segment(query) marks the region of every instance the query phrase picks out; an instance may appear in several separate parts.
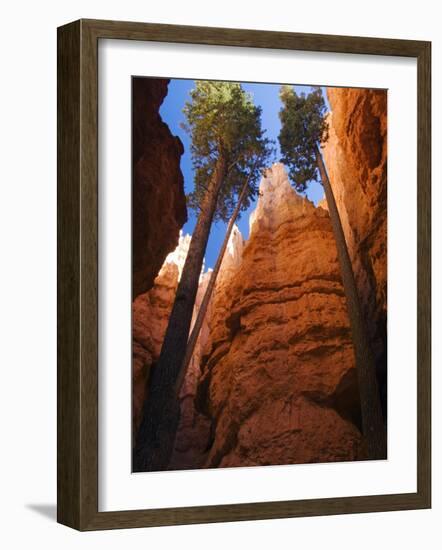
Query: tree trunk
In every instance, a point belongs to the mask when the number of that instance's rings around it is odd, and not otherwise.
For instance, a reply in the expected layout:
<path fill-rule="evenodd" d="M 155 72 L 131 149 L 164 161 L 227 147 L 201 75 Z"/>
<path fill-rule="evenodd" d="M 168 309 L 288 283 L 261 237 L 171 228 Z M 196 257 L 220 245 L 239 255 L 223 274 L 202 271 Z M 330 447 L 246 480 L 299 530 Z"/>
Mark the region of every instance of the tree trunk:
<path fill-rule="evenodd" d="M 146 399 L 143 406 L 142 417 L 133 454 L 133 471 L 153 471 L 167 469 L 173 449 L 175 435 L 179 419 L 179 402 L 176 396 L 175 389 L 177 378 L 186 350 L 191 320 L 203 262 L 204 255 L 217 203 L 219 192 L 227 171 L 225 159 L 221 156 L 218 161 L 203 202 L 196 226 L 194 230 L 173 305 L 158 362 L 151 371 Z"/>
<path fill-rule="evenodd" d="M 373 459 L 384 459 L 387 455 L 387 449 L 386 432 L 383 420 L 380 397 L 377 379 L 375 362 L 367 336 L 367 332 L 361 309 L 352 267 L 338 211 L 322 155 L 318 147 L 316 145 L 316 159 L 324 189 L 337 248 L 338 257 L 340 265 L 351 329 L 357 369 L 361 408 L 363 434 L 367 442 L 369 457 Z"/>
<path fill-rule="evenodd" d="M 191 360 L 206 313 L 210 300 L 228 243 L 232 230 L 247 192 L 250 175 L 246 180 L 234 211 L 229 221 L 224 239 L 215 265 L 197 315 L 187 346 L 185 357 L 178 376 L 176 387 L 177 399 L 189 364 Z"/>

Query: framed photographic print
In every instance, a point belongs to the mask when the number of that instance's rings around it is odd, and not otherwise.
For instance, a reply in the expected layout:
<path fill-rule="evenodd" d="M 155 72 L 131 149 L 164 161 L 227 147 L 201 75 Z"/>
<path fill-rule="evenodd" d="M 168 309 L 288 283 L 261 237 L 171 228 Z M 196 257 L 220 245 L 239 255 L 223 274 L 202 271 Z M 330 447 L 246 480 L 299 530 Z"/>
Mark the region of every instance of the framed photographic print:
<path fill-rule="evenodd" d="M 58 521 L 80 530 L 89 530 L 427 508 L 431 507 L 430 394 L 430 42 L 88 20 L 79 20 L 58 29 Z"/>

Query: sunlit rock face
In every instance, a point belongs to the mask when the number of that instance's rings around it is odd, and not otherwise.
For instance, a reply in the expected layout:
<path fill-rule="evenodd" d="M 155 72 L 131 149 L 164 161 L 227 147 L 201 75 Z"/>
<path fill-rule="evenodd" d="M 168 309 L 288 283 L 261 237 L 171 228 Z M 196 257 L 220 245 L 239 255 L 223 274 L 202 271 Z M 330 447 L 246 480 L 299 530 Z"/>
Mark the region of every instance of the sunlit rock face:
<path fill-rule="evenodd" d="M 387 272 L 387 91 L 338 88 L 328 88 L 327 93 L 332 112 L 329 116 L 329 139 L 324 149 L 324 157 L 341 219 L 355 274 L 359 294 L 372 345 L 377 361 L 378 372 L 383 392 L 383 405 L 386 406 L 386 362 Z"/>
<path fill-rule="evenodd" d="M 183 178 L 180 168 L 180 158 L 184 151 L 180 139 L 172 135 L 169 128 L 161 119 L 159 109 L 167 93 L 169 80 L 165 79 L 135 78 L 133 82 L 133 150 L 132 236 L 133 256 L 133 298 L 150 289 L 168 253 L 174 250 L 178 243 L 179 231 L 187 219 L 187 213 Z"/>
<path fill-rule="evenodd" d="M 226 269 L 221 270 L 213 298 L 209 319 L 209 336 L 202 354 L 202 376 L 198 386 L 197 409 L 211 420 L 212 426 L 205 467 L 299 463 L 358 459 L 364 456 L 358 424 L 360 415 L 353 350 L 335 245 L 328 213 L 295 193 L 281 164 L 275 164 L 261 181 L 257 207 L 250 220 L 250 238 L 245 244 L 237 231 L 232 249 L 234 261 L 226 260 Z"/>

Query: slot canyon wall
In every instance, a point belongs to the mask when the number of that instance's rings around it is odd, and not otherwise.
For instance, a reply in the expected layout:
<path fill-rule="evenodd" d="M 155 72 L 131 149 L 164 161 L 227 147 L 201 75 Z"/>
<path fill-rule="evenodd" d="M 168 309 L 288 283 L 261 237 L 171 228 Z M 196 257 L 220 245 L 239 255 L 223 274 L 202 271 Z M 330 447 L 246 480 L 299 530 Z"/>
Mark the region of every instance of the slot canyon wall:
<path fill-rule="evenodd" d="M 187 219 L 187 212 L 183 177 L 180 167 L 180 158 L 184 151 L 180 138 L 172 135 L 168 126 L 163 122 L 159 113 L 160 106 L 166 96 L 169 83 L 169 79 L 133 78 L 132 83 L 132 118 L 133 170 L 132 215 L 133 298 L 150 289 L 168 253 L 172 252 L 178 244 L 179 231 Z"/>
<path fill-rule="evenodd" d="M 376 361 L 384 411 L 386 415 L 387 394 L 387 241 L 387 92 L 382 90 L 367 90 L 343 88 L 327 88 L 327 95 L 332 110 L 329 116 L 329 139 L 324 149 L 324 157 L 343 226 L 369 336 Z"/>
<path fill-rule="evenodd" d="M 183 177 L 180 167 L 180 160 L 184 150 L 180 139 L 173 135 L 159 114 L 160 107 L 167 94 L 169 79 L 133 78 L 132 83 L 132 165 L 133 173 L 132 202 L 132 297 L 132 328 L 133 424 L 133 433 L 137 431 L 142 404 L 145 397 L 145 388 L 151 366 L 159 354 L 175 293 L 180 270 L 184 262 L 190 238 L 180 237 L 180 230 L 187 219 L 187 211 Z"/>
<path fill-rule="evenodd" d="M 236 226 L 232 233 L 196 349 L 180 394 L 181 418 L 170 469 L 184 469 L 366 459 L 366 448 L 360 432 L 360 407 L 352 342 L 334 239 L 326 205 L 318 208 L 291 189 L 284 166 L 275 163 L 262 180 L 256 208 L 250 219 L 250 236 L 246 242 Z M 381 382 L 386 379 L 386 94 L 363 90 L 330 89 L 328 93 L 333 113 L 329 115 L 330 139 L 324 150 L 324 156 L 339 209 L 376 358 Z M 136 431 L 150 370 L 157 360 L 190 237 L 181 235 L 177 247 L 157 269 L 150 266 L 152 280 L 149 287 L 144 284 L 133 304 L 133 426 Z M 172 192 L 173 201 L 157 202 L 169 208 L 175 241 L 162 244 L 163 260 L 177 242 L 179 228 L 184 224 L 181 209 L 182 190 Z M 194 318 L 210 276 L 210 271 L 201 275 Z"/>

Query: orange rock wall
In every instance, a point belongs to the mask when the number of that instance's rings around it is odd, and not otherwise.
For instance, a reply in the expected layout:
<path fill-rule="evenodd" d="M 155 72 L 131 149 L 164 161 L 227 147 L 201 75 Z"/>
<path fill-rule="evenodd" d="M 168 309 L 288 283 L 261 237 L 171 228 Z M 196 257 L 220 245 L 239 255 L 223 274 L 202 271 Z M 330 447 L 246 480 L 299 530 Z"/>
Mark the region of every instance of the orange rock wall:
<path fill-rule="evenodd" d="M 260 186 L 261 195 L 251 221 L 251 234 L 241 253 L 221 271 L 212 304 L 212 313 L 209 323 L 210 337 L 203 354 L 202 373 L 196 406 L 212 420 L 212 438 L 205 463 L 205 467 L 298 463 L 356 459 L 363 456 L 360 433 L 357 427 L 359 407 L 353 352 L 345 303 L 334 241 L 328 213 L 296 194 L 290 186 L 284 167 L 278 164 L 268 171 Z"/>
<path fill-rule="evenodd" d="M 324 157 L 343 226 L 355 274 L 358 290 L 372 345 L 377 361 L 378 373 L 383 393 L 383 405 L 386 406 L 386 366 L 387 274 L 387 91 L 337 88 L 328 88 L 327 93 L 332 112 L 329 117 L 329 140 L 324 149 Z"/>
<path fill-rule="evenodd" d="M 169 127 L 163 122 L 159 113 L 160 107 L 167 94 L 169 80 L 156 78 L 135 78 L 132 82 L 132 159 L 133 165 L 132 210 L 132 254 L 133 270 L 132 289 L 133 301 L 132 305 L 133 343 L 132 347 L 133 363 L 133 432 L 135 436 L 140 419 L 140 414 L 145 395 L 145 388 L 151 367 L 158 358 L 177 286 L 180 261 L 165 262 L 166 256 L 176 248 L 185 249 L 183 238 L 179 240 L 180 230 L 187 218 L 183 176 L 180 167 L 180 160 L 183 150 L 181 140 L 171 134 Z"/>
<path fill-rule="evenodd" d="M 161 351 L 161 347 L 175 295 L 178 281 L 178 269 L 175 263 L 166 263 L 157 277 L 151 290 L 138 296 L 134 301 L 132 307 L 132 340 L 133 400 L 133 432 L 135 436 L 139 424 L 141 411 L 145 396 L 146 383 L 148 380 L 151 367 L 157 360 Z"/>
<path fill-rule="evenodd" d="M 150 371 L 155 365 L 159 357 L 170 314 L 175 297 L 176 291 L 191 240 L 190 235 L 180 236 L 178 246 L 167 258 L 154 282 L 153 288 L 147 292 L 140 295 L 134 300 L 132 310 L 133 324 L 133 432 L 135 437 L 141 418 L 142 405 L 148 393 L 147 388 Z M 201 348 L 208 336 L 207 323 L 203 323 L 202 330 L 179 395 L 181 406 L 181 416 L 175 448 L 172 460 L 172 469 L 179 469 L 201 466 L 209 436 L 210 421 L 196 411 L 194 404 L 200 374 Z M 194 319 L 197 314 L 211 275 L 210 271 L 202 274 L 194 308 Z"/>
<path fill-rule="evenodd" d="M 140 295 L 132 302 L 132 348 L 133 360 L 132 364 L 133 372 L 133 429 L 135 433 L 138 428 L 142 405 L 146 394 L 145 390 L 151 368 L 159 357 L 163 340 L 174 300 L 178 283 L 190 243 L 191 237 L 187 235 L 180 235 L 177 248 L 167 256 L 165 261 L 150 290 Z"/>

